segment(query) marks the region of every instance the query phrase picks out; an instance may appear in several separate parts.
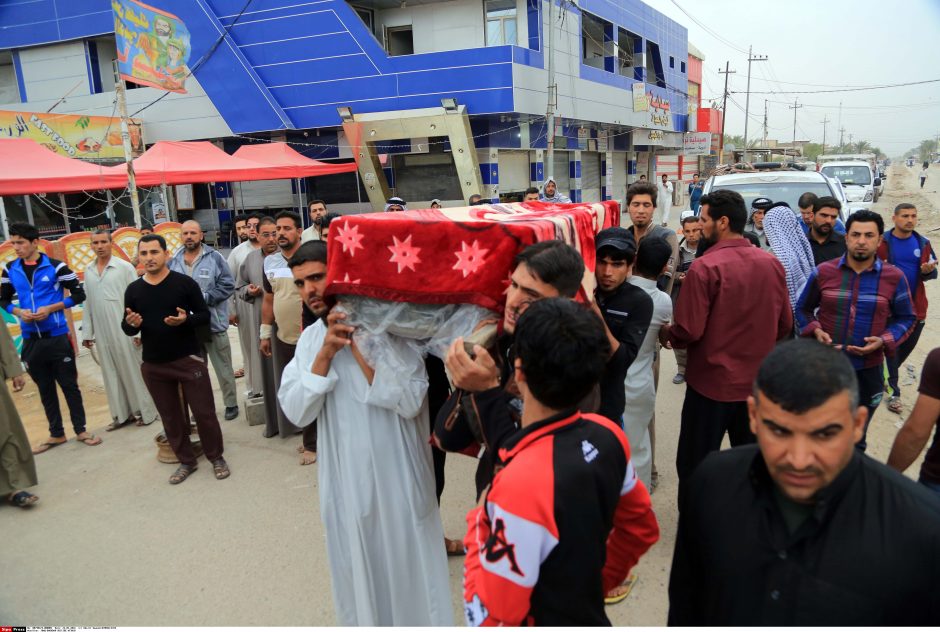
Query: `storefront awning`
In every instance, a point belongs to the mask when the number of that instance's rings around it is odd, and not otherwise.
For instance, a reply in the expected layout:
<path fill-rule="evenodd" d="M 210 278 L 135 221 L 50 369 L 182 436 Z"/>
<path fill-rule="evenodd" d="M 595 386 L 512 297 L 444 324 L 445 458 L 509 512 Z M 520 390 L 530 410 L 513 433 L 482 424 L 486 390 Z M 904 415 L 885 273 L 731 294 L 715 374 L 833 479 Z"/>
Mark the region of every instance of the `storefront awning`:
<path fill-rule="evenodd" d="M 272 166 L 288 167 L 294 170 L 292 177 L 309 177 L 357 171 L 357 166 L 355 162 L 337 164 L 323 162 L 308 158 L 290 147 L 287 143 L 279 142 L 265 143 L 241 146 L 232 156 L 249 160 L 259 163 Z"/>
<path fill-rule="evenodd" d="M 23 195 L 27 194 L 90 191 L 123 188 L 127 185 L 126 175 L 110 168 L 59 155 L 32 140 L 31 139 L 0 139 L 0 195 Z"/>

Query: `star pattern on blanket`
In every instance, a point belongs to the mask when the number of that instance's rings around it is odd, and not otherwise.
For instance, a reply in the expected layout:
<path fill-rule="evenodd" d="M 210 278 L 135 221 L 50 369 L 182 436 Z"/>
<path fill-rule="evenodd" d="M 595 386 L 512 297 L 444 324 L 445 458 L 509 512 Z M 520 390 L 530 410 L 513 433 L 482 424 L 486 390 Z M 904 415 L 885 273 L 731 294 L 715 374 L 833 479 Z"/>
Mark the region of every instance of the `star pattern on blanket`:
<path fill-rule="evenodd" d="M 357 225 L 350 228 L 348 221 L 343 226 L 339 226 L 337 234 L 334 239 L 342 244 L 344 254 L 348 252 L 351 257 L 354 257 L 357 249 L 364 249 L 362 242 L 364 235 L 359 234 L 359 226 Z"/>
<path fill-rule="evenodd" d="M 461 241 L 461 250 L 453 252 L 458 261 L 452 268 L 452 269 L 461 271 L 464 278 L 477 271 L 483 264 L 486 255 L 490 249 L 481 248 L 478 240 L 474 240 L 469 247 L 466 242 Z"/>
<path fill-rule="evenodd" d="M 406 239 L 400 240 L 395 236 L 393 236 L 393 245 L 387 247 L 392 254 L 389 262 L 398 264 L 397 265 L 399 275 L 405 268 L 415 271 L 414 265 L 421 262 L 418 254 L 422 248 L 411 245 L 412 235 L 408 235 Z"/>
<path fill-rule="evenodd" d="M 344 283 L 359 284 L 360 284 L 361 280 L 362 279 L 359 279 L 351 280 L 350 276 L 347 272 L 342 282 Z"/>

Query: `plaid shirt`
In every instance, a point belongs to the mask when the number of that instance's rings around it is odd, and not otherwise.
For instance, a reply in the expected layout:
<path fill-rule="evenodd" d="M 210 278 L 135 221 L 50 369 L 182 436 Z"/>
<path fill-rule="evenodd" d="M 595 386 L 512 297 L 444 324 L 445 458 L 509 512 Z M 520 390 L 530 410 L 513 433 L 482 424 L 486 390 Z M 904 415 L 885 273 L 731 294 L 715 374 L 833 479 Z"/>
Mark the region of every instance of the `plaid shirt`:
<path fill-rule="evenodd" d="M 820 328 L 831 336 L 834 345 L 866 346 L 864 338 L 874 336 L 882 338 L 885 347 L 866 356 L 848 355 L 853 367 L 858 370 L 879 366 L 883 362 L 885 353 L 893 356 L 897 347 L 909 334 L 915 322 L 915 314 L 907 281 L 900 269 L 876 258 L 873 266 L 858 274 L 846 264 L 846 256 L 819 264 L 810 276 L 798 299 L 796 313 L 797 324 L 802 336 L 812 336 L 815 330 Z"/>

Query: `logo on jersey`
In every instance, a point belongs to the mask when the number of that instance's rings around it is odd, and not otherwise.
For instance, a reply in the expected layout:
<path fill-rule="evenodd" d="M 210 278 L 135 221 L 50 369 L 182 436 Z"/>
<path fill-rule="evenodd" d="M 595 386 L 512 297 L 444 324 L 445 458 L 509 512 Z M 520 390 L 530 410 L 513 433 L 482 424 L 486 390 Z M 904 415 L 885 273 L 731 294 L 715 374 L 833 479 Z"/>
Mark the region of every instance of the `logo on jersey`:
<path fill-rule="evenodd" d="M 474 594 L 472 600 L 464 603 L 465 617 L 468 626 L 473 627 L 477 627 L 482 625 L 489 615 L 488 611 L 477 594 Z"/>
<path fill-rule="evenodd" d="M 597 457 L 599 453 L 595 446 L 588 441 L 583 439 L 581 446 L 583 455 L 585 462 L 590 463 Z"/>
<path fill-rule="evenodd" d="M 515 545 L 508 542 L 505 533 L 505 524 L 502 518 L 497 518 L 494 525 L 493 530 L 485 545 L 485 558 L 488 562 L 493 563 L 500 561 L 503 557 L 507 557 L 510 568 L 512 571 L 520 576 L 524 576 L 516 561 L 515 550 Z"/>

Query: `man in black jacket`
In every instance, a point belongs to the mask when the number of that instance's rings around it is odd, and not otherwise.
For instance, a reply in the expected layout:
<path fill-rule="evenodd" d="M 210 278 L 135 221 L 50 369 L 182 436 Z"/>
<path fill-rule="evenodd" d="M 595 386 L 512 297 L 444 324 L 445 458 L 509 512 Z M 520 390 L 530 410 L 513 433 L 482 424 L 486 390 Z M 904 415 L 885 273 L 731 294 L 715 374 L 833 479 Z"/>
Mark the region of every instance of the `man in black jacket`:
<path fill-rule="evenodd" d="M 757 437 L 757 444 L 714 453 L 704 460 L 690 479 L 681 513 L 669 589 L 670 605 L 668 624 L 678 626 L 940 626 L 940 594 L 937 583 L 940 566 L 940 502 L 926 489 L 854 449 L 864 430 L 868 410 L 858 402 L 855 371 L 842 353 L 813 341 L 797 340 L 778 345 L 762 363 L 748 404 L 751 428 Z"/>
<path fill-rule="evenodd" d="M 611 349 L 611 354 L 600 381 L 600 406 L 597 412 L 623 427 L 623 416 L 625 405 L 624 384 L 628 369 L 636 358 L 650 324 L 653 313 L 653 303 L 646 291 L 628 282 L 636 255 L 636 251 L 632 237 L 628 230 L 620 227 L 612 227 L 599 232 L 596 237 L 596 266 L 595 273 L 597 285 L 593 307 L 602 316 Z"/>

